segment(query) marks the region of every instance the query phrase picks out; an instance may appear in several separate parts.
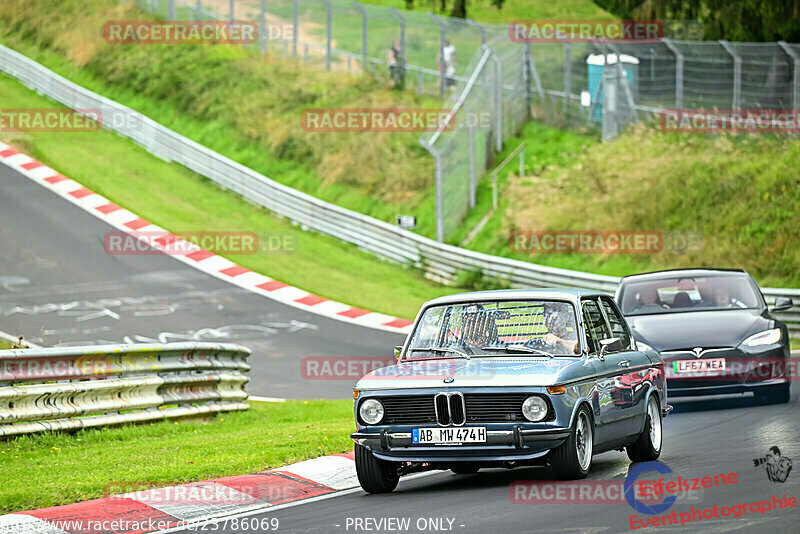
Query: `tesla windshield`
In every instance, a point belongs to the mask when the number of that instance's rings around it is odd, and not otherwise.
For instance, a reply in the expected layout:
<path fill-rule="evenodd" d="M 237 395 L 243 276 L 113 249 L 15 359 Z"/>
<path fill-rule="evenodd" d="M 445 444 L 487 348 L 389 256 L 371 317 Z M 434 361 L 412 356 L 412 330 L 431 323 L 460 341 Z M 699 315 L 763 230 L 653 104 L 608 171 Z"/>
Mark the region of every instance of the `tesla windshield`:
<path fill-rule="evenodd" d="M 405 357 L 410 359 L 471 357 L 502 353 L 511 354 L 549 356 L 574 356 L 579 353 L 576 317 L 573 305 L 567 302 L 553 301 L 517 301 L 505 302 L 489 301 L 429 307 L 424 313 L 413 335 Z"/>
<path fill-rule="evenodd" d="M 762 298 L 748 277 L 741 275 L 716 275 L 699 277 L 667 277 L 627 283 L 621 293 L 621 305 L 623 313 L 628 316 L 708 310 L 749 309 L 759 308 L 762 304 Z"/>

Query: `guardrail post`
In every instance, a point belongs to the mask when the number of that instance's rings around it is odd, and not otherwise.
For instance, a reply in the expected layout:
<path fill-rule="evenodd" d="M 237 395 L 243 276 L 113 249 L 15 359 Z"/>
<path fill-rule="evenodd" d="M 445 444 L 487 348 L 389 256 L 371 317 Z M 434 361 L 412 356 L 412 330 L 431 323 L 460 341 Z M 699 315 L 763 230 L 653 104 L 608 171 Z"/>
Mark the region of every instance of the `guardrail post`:
<path fill-rule="evenodd" d="M 778 44 L 790 58 L 793 62 L 793 75 L 792 108 L 794 111 L 800 110 L 800 56 L 790 48 L 788 44 L 783 41 L 779 41 Z"/>
<path fill-rule="evenodd" d="M 173 21 L 177 19 L 176 8 L 176 0 L 168 0 L 168 20 Z"/>
<path fill-rule="evenodd" d="M 362 52 L 364 73 L 367 73 L 368 69 L 368 21 L 367 14 L 363 6 L 359 2 L 356 1 L 352 2 L 361 15 L 362 19 Z"/>
<path fill-rule="evenodd" d="M 469 174 L 469 205 L 472 210 L 476 205 L 476 184 L 475 161 L 474 139 L 475 133 L 474 126 L 474 116 L 471 109 L 465 103 L 463 106 L 467 115 L 468 142 Z"/>
<path fill-rule="evenodd" d="M 298 0 L 292 0 L 292 18 L 293 24 L 292 47 L 292 53 L 295 58 L 297 55 L 298 33 Z"/>
<path fill-rule="evenodd" d="M 326 70 L 331 70 L 332 48 L 332 7 L 329 0 L 321 0 L 326 7 Z"/>
<path fill-rule="evenodd" d="M 683 109 L 684 91 L 684 55 L 673 43 L 671 39 L 664 38 L 662 41 L 675 56 L 676 60 L 675 95 L 675 100 L 676 110 Z"/>
<path fill-rule="evenodd" d="M 260 35 L 260 48 L 262 53 L 267 53 L 267 41 L 266 14 L 266 0 L 261 0 L 260 5 L 260 14 L 259 25 L 261 34 Z"/>
<path fill-rule="evenodd" d="M 565 117 L 568 121 L 569 109 L 569 102 L 571 95 L 571 46 L 569 42 L 564 42 L 564 85 L 564 111 Z"/>
<path fill-rule="evenodd" d="M 732 109 L 736 111 L 740 110 L 741 80 L 741 58 L 735 51 L 728 41 L 720 40 L 719 42 L 732 57 L 734 62 L 733 98 L 732 99 Z"/>

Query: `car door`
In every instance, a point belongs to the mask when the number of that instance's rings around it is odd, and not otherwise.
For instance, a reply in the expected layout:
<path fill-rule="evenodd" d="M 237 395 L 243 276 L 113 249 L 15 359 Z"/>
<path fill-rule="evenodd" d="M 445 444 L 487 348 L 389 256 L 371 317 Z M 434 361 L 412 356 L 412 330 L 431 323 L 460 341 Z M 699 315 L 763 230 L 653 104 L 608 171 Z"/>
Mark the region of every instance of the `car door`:
<path fill-rule="evenodd" d="M 597 379 L 599 411 L 596 441 L 600 444 L 624 437 L 630 426 L 629 416 L 631 415 L 630 407 L 632 398 L 632 390 L 623 378 L 628 372 L 625 366 L 625 352 L 606 352 L 601 355 L 602 346 L 600 341 L 612 337 L 610 326 L 597 298 L 584 298 L 581 305 L 590 359 L 595 369 Z"/>
<path fill-rule="evenodd" d="M 631 395 L 627 398 L 626 415 L 630 424 L 628 430 L 630 434 L 638 433 L 641 429 L 646 411 L 646 397 L 649 389 L 648 382 L 650 378 L 650 359 L 642 352 L 638 351 L 628 326 L 615 302 L 609 297 L 600 296 L 598 300 L 610 328 L 612 337 L 618 337 L 621 341 L 621 349 L 613 354 L 614 358 L 606 358 L 616 362 L 617 366 L 627 371 L 618 379 L 627 386 L 626 395 Z"/>

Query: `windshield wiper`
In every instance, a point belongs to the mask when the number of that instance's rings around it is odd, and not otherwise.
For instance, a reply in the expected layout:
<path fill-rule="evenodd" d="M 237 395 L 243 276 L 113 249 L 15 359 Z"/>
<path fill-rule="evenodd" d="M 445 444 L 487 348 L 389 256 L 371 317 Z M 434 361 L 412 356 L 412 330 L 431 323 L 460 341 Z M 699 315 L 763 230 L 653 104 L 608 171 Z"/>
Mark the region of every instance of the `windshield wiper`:
<path fill-rule="evenodd" d="M 410 352 L 425 351 L 450 353 L 457 354 L 469 360 L 470 356 L 466 353 L 457 349 L 446 347 L 422 347 L 418 348 L 413 348 L 409 349 Z"/>
<path fill-rule="evenodd" d="M 539 354 L 552 358 L 556 357 L 552 353 L 544 351 L 523 345 L 519 344 L 513 345 L 499 346 L 489 345 L 481 347 L 482 350 L 500 350 L 515 351 Z"/>

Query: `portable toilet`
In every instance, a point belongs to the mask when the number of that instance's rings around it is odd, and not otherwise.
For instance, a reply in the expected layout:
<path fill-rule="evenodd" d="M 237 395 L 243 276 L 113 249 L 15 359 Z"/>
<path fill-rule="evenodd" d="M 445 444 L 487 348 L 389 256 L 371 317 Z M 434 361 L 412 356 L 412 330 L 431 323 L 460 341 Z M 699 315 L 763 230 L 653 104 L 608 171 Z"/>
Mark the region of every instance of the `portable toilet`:
<path fill-rule="evenodd" d="M 603 95 L 597 91 L 602 84 L 603 72 L 606 65 L 611 68 L 615 68 L 618 60 L 616 53 L 610 54 L 590 54 L 586 60 L 588 72 L 588 89 L 590 97 L 590 105 L 595 104 L 590 119 L 596 122 L 602 122 L 602 101 Z M 625 54 L 620 54 L 620 59 L 624 76 L 624 81 L 630 88 L 635 99 L 638 92 L 638 78 L 637 73 L 639 62 L 638 58 Z M 624 88 L 620 87 L 620 91 L 624 91 Z"/>

